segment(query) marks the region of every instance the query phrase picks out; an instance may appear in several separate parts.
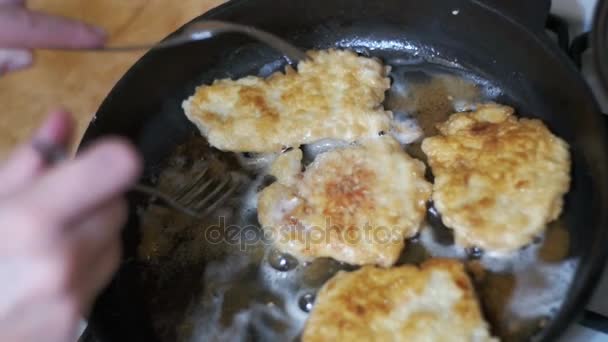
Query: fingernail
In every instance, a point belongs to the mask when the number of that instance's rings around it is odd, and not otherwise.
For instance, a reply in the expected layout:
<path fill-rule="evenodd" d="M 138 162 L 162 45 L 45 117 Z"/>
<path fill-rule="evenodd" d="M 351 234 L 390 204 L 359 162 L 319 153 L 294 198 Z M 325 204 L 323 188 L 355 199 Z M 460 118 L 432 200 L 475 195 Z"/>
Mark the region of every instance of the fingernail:
<path fill-rule="evenodd" d="M 71 120 L 70 116 L 66 110 L 61 109 L 54 112 L 45 120 L 34 136 L 35 140 L 43 143 L 55 145 L 55 144 L 64 145 L 67 141 L 71 132 Z"/>
<path fill-rule="evenodd" d="M 57 110 L 50 115 L 41 126 L 36 133 L 32 141 L 32 146 L 37 152 L 46 165 L 53 165 L 69 157 L 66 145 L 69 139 L 69 135 L 71 134 L 71 119 L 67 111 L 63 110 Z"/>
<path fill-rule="evenodd" d="M 0 50 L 0 66 L 1 64 L 4 71 L 14 71 L 22 69 L 29 67 L 32 63 L 33 59 L 32 52 L 25 50 L 8 49 L 4 50 Z"/>
<path fill-rule="evenodd" d="M 33 58 L 31 54 L 28 54 L 21 56 L 18 58 L 13 59 L 8 65 L 7 68 L 10 71 L 15 71 L 19 70 L 24 69 L 31 66 L 33 61 Z"/>
<path fill-rule="evenodd" d="M 106 40 L 106 33 L 103 28 L 86 24 L 80 24 L 79 37 L 73 43 L 78 46 L 95 47 L 100 47 L 104 45 Z"/>

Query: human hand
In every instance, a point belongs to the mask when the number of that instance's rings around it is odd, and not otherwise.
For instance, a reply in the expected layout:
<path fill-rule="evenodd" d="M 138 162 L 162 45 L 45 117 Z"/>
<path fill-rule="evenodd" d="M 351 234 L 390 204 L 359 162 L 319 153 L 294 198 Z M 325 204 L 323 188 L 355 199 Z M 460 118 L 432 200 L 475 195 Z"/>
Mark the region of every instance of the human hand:
<path fill-rule="evenodd" d="M 105 34 L 101 29 L 73 20 L 29 10 L 25 7 L 24 0 L 0 0 L 0 76 L 8 72 L 18 70 L 30 66 L 33 60 L 31 49 L 39 48 L 99 47 L 105 43 Z"/>
<path fill-rule="evenodd" d="M 137 180 L 140 170 L 140 163 L 133 149 L 121 139 L 108 139 L 90 147 L 73 160 L 51 166 L 45 160 L 43 151 L 53 146 L 67 145 L 72 128 L 70 116 L 64 112 L 57 112 L 50 117 L 31 142 L 19 148 L 0 169 L 0 294 L 0 341 L 74 341 L 79 321 L 89 308 L 95 296 L 109 280 L 118 264 L 120 256 L 120 229 L 126 219 L 127 209 L 122 193 Z"/>

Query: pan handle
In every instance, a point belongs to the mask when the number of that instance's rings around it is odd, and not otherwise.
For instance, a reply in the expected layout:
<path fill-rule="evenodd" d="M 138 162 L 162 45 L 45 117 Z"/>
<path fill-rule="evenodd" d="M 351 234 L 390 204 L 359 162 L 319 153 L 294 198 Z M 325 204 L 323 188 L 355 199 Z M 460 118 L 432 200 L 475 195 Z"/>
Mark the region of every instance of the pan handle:
<path fill-rule="evenodd" d="M 512 18 L 531 30 L 533 31 L 540 32 L 545 28 L 551 6 L 551 0 L 473 0 L 473 2 L 497 12 L 506 17 Z"/>

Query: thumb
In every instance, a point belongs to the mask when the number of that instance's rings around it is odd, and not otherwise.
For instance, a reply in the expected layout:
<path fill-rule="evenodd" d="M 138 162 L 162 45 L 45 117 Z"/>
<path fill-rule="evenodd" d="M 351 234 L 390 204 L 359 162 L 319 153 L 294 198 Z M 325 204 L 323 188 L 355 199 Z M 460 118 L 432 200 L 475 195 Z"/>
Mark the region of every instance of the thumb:
<path fill-rule="evenodd" d="M 5 5 L 0 5 L 0 46 L 8 48 L 23 48 L 27 49 L 38 48 L 64 48 L 93 47 L 102 46 L 105 41 L 105 35 L 101 29 L 86 24 L 78 21 L 62 17 L 49 15 L 39 12 L 31 11 L 19 6 Z"/>

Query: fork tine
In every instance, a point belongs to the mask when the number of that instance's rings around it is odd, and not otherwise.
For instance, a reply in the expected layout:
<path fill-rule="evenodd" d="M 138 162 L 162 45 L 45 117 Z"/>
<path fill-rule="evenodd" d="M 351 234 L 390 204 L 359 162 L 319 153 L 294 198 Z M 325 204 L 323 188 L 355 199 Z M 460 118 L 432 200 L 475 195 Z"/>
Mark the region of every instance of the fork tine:
<path fill-rule="evenodd" d="M 228 182 L 223 182 L 219 184 L 213 191 L 209 193 L 204 197 L 199 197 L 197 202 L 192 205 L 192 209 L 199 211 L 209 206 L 210 203 L 213 204 L 219 201 L 231 187 L 231 180 L 226 181 Z"/>
<path fill-rule="evenodd" d="M 195 177 L 193 182 L 187 182 L 177 190 L 170 195 L 154 188 L 140 184 L 135 185 L 133 189 L 134 190 L 160 200 L 168 206 L 187 215 L 197 218 L 202 218 L 216 209 L 228 199 L 240 186 L 241 180 L 232 172 L 222 177 L 214 177 L 208 173 L 209 168 L 207 167 L 201 170 L 199 174 Z"/>
<path fill-rule="evenodd" d="M 151 197 L 157 198 L 164 202 L 169 206 L 183 213 L 196 218 L 200 218 L 202 217 L 199 213 L 181 205 L 171 197 L 156 189 L 142 184 L 136 184 L 133 188 L 133 190 Z"/>
<path fill-rule="evenodd" d="M 175 198 L 179 198 L 184 196 L 182 195 L 194 187 L 200 186 L 198 185 L 205 180 L 207 173 L 209 169 L 208 167 L 204 167 L 196 177 L 191 183 L 186 182 L 181 184 L 177 189 L 171 192 L 171 193 Z"/>
<path fill-rule="evenodd" d="M 202 193 L 209 188 L 210 185 L 214 183 L 217 179 L 211 178 L 202 184 L 195 184 L 191 186 L 178 196 L 176 196 L 176 200 L 188 207 L 195 203 L 197 196 Z"/>
<path fill-rule="evenodd" d="M 238 184 L 232 184 L 232 186 L 225 192 L 214 202 L 206 208 L 203 210 L 202 215 L 207 215 L 217 208 L 220 205 L 226 200 L 235 192 L 238 187 Z"/>
<path fill-rule="evenodd" d="M 222 188 L 231 181 L 231 177 L 227 177 L 221 181 L 219 185 L 214 188 L 213 190 L 200 200 L 199 204 L 202 203 L 207 203 L 211 199 L 218 193 L 219 193 Z"/>

